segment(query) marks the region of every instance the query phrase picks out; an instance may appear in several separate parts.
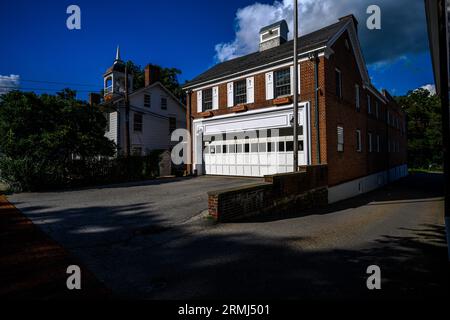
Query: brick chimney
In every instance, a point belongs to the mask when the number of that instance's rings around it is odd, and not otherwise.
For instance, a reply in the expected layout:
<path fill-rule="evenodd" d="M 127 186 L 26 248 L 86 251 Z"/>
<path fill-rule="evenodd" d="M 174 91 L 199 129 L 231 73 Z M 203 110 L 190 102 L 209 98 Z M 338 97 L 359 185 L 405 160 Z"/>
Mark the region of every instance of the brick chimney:
<path fill-rule="evenodd" d="M 148 64 L 145 68 L 145 85 L 146 87 L 160 80 L 160 70 L 158 67 Z"/>

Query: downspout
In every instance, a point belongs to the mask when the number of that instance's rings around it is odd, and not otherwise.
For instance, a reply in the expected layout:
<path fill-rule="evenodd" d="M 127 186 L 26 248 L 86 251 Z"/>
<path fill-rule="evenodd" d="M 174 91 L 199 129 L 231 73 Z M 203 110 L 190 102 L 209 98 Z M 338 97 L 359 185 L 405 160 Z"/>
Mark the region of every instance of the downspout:
<path fill-rule="evenodd" d="M 314 79 L 315 101 L 314 106 L 315 104 L 315 129 L 317 134 L 316 149 L 317 151 L 316 156 L 316 160 L 317 164 L 321 164 L 321 160 L 320 139 L 319 118 L 319 84 L 318 86 L 319 69 L 318 65 L 319 63 L 319 59 L 316 52 L 316 54 L 314 54 Z"/>

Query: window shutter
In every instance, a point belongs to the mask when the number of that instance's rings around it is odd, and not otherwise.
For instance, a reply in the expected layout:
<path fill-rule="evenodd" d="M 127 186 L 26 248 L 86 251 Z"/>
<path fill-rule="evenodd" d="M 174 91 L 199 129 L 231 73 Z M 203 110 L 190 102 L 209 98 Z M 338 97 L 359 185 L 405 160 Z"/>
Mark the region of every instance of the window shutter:
<path fill-rule="evenodd" d="M 266 92 L 266 100 L 270 100 L 274 98 L 274 93 L 273 72 L 269 72 L 265 74 Z"/>
<path fill-rule="evenodd" d="M 202 91 L 200 90 L 198 91 L 197 92 L 197 111 L 198 113 L 202 112 Z"/>
<path fill-rule="evenodd" d="M 213 87 L 212 92 L 213 96 L 212 107 L 213 110 L 217 110 L 219 106 L 219 87 L 217 86 L 215 87 Z"/>
<path fill-rule="evenodd" d="M 234 90 L 233 82 L 231 82 L 227 84 L 227 105 L 228 107 L 232 107 L 234 104 L 234 95 L 233 88 Z"/>
<path fill-rule="evenodd" d="M 247 103 L 254 103 L 254 77 L 251 77 L 246 79 L 247 84 L 246 87 L 247 99 Z"/>

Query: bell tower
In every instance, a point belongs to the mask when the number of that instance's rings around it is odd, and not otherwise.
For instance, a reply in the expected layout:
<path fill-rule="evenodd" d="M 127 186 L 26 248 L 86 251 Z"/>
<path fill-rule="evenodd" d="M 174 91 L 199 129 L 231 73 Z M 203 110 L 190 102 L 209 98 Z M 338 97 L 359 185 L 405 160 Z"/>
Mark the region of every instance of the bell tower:
<path fill-rule="evenodd" d="M 115 97 L 119 97 L 125 95 L 125 63 L 121 60 L 120 53 L 120 48 L 118 45 L 116 52 L 116 56 L 112 66 L 109 68 L 107 70 L 103 76 L 104 78 L 104 96 L 105 100 L 109 100 Z M 129 71 L 128 76 L 128 93 L 132 93 L 133 83 L 133 77 Z"/>

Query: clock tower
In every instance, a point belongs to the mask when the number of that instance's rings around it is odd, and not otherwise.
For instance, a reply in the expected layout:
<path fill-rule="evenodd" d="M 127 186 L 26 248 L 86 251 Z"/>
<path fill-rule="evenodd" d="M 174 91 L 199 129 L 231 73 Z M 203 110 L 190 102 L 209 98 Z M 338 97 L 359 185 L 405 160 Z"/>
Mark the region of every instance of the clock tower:
<path fill-rule="evenodd" d="M 110 100 L 116 97 L 122 97 L 125 93 L 125 63 L 121 60 L 120 55 L 120 48 L 118 45 L 116 52 L 116 57 L 112 66 L 108 68 L 104 75 L 104 96 L 105 100 Z M 128 76 L 128 93 L 131 93 L 133 90 L 133 78 L 129 71 Z"/>

